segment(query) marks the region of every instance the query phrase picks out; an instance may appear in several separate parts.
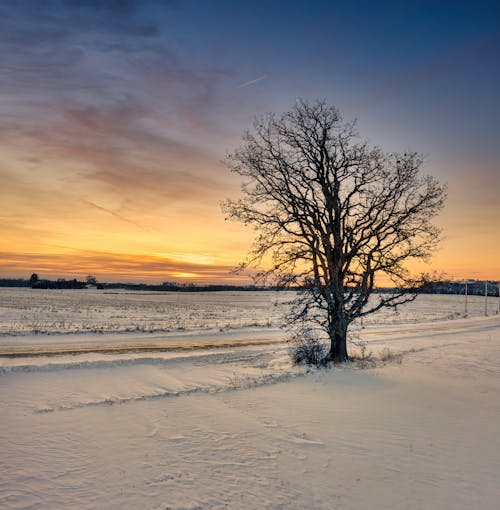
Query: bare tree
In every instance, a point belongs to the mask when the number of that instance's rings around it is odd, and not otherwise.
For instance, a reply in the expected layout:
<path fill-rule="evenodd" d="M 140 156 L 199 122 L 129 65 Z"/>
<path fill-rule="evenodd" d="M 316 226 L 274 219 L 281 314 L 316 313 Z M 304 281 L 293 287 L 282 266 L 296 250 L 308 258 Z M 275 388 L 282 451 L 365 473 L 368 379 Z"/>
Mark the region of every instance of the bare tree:
<path fill-rule="evenodd" d="M 255 227 L 257 233 L 253 248 L 242 268 L 268 267 L 257 274 L 261 278 L 273 277 L 279 285 L 296 286 L 299 290 L 290 319 L 291 325 L 306 322 L 323 328 L 330 340 L 329 359 L 337 363 L 349 360 L 347 349 L 347 330 L 352 321 L 385 307 L 393 307 L 414 299 L 417 282 L 404 266 L 410 259 L 428 259 L 439 238 L 439 231 L 431 222 L 444 205 L 446 190 L 432 176 L 421 175 L 422 156 L 416 153 L 387 153 L 360 140 L 354 124 L 343 121 L 337 109 L 321 101 L 310 103 L 300 100 L 290 111 L 281 116 L 270 114 L 255 121 L 253 131 L 245 133 L 243 146 L 228 156 L 228 164 L 232 171 L 246 179 L 242 187 L 243 198 L 236 200 L 228 200 L 222 205 L 227 217 Z M 378 294 L 376 301 L 368 300 L 375 287 L 375 276 L 383 273 L 392 280 L 395 290 L 389 294 Z"/>
<path fill-rule="evenodd" d="M 39 280 L 39 276 L 37 273 L 33 273 L 30 278 L 29 281 L 29 286 L 32 287 L 33 287 L 38 284 Z"/>
<path fill-rule="evenodd" d="M 98 283 L 97 279 L 96 277 L 92 275 L 88 275 L 85 280 L 85 283 L 88 285 L 97 285 Z"/>

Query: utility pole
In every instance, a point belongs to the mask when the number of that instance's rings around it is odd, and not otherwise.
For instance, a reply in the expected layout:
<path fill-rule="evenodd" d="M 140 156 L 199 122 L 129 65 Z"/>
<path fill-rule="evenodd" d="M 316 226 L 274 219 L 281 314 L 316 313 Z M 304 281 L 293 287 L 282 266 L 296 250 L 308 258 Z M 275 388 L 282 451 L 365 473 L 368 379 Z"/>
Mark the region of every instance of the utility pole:
<path fill-rule="evenodd" d="M 485 281 L 484 293 L 485 297 L 485 315 L 487 318 L 488 314 L 487 309 L 488 289 L 488 283 L 489 282 Z"/>
<path fill-rule="evenodd" d="M 497 282 L 498 294 L 498 308 L 496 313 L 499 314 L 500 314 L 500 281 Z"/>
<path fill-rule="evenodd" d="M 465 307 L 464 314 L 467 318 L 468 310 L 468 285 L 466 280 L 465 283 L 465 301 L 464 303 Z"/>

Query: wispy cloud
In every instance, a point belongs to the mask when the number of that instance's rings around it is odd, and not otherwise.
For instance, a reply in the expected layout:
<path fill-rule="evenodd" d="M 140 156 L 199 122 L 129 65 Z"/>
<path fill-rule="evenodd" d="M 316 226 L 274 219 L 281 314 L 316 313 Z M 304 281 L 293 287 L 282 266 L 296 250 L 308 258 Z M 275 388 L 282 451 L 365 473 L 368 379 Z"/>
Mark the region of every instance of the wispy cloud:
<path fill-rule="evenodd" d="M 239 87 L 236 88 L 243 88 L 252 85 L 261 81 L 267 78 L 267 76 L 265 75 L 263 75 L 259 77 L 249 81 L 243 83 L 237 86 Z"/>
<path fill-rule="evenodd" d="M 101 211 L 111 215 L 125 222 L 133 225 L 137 227 L 142 230 L 147 231 L 144 227 L 138 223 L 125 217 L 117 212 L 84 199 L 80 199 L 81 202 L 93 208 Z"/>
<path fill-rule="evenodd" d="M 44 185 L 52 180 L 56 171 L 60 180 L 78 182 L 121 197 L 122 202 L 177 203 L 184 200 L 214 200 L 226 184 L 218 175 L 220 154 L 211 151 L 211 142 L 219 131 L 217 117 L 213 112 L 216 104 L 219 84 L 232 74 L 230 70 L 214 66 L 189 66 L 165 42 L 160 23 L 147 8 L 155 3 L 167 15 L 169 8 L 179 7 L 178 2 L 142 2 L 133 0 L 104 2 L 89 0 L 49 1 L 41 11 L 37 2 L 0 4 L 0 87 L 5 100 L 0 121 L 0 141 L 16 153 L 17 162 L 9 161 L 11 168 L 29 158 Z"/>

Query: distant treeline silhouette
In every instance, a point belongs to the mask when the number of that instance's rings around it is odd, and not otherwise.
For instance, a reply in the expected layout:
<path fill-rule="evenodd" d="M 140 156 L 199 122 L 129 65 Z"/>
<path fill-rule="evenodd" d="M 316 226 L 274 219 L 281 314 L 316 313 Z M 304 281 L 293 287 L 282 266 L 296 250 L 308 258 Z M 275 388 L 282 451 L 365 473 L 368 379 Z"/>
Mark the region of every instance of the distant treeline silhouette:
<path fill-rule="evenodd" d="M 37 274 L 33 274 L 30 279 L 12 278 L 6 278 L 0 279 L 0 287 L 30 287 L 34 289 L 81 289 L 96 288 L 100 290 L 113 290 L 156 291 L 193 292 L 228 291 L 243 291 L 272 290 L 274 287 L 269 287 L 250 285 L 234 285 L 214 284 L 202 285 L 191 283 L 186 284 L 171 282 L 164 282 L 160 284 L 130 283 L 100 283 L 93 277 L 87 277 L 84 282 L 76 279 L 68 280 L 61 278 L 54 280 L 44 279 L 40 279 Z"/>
<path fill-rule="evenodd" d="M 419 293 L 428 294 L 459 294 L 464 295 L 466 284 L 467 286 L 467 295 L 480 295 L 484 296 L 485 292 L 485 283 L 487 283 L 487 292 L 488 296 L 498 296 L 499 294 L 498 281 L 473 280 L 469 280 L 465 282 L 449 281 L 433 281 L 425 283 L 419 291 Z"/>
<path fill-rule="evenodd" d="M 160 284 L 132 283 L 100 283 L 93 277 L 88 277 L 83 281 L 75 279 L 68 280 L 60 278 L 56 280 L 39 279 L 35 273 L 30 279 L 14 278 L 6 278 L 0 279 L 0 287 L 30 287 L 34 289 L 86 289 L 90 287 L 102 290 L 162 291 L 167 292 L 203 292 L 226 291 L 257 291 L 280 290 L 294 290 L 268 286 L 213 284 L 203 285 L 191 283 L 164 282 Z M 465 282 L 432 281 L 425 284 L 416 292 L 424 294 L 465 294 Z M 468 280 L 467 285 L 467 294 L 472 295 L 484 295 L 485 285 L 485 280 Z M 488 281 L 488 296 L 499 296 L 498 281 Z M 395 289 L 383 287 L 376 290 L 381 293 L 390 293 Z"/>
<path fill-rule="evenodd" d="M 27 279 L 2 278 L 4 279 L 0 279 L 0 287 L 29 287 L 37 289 L 83 289 L 87 287 L 87 283 L 76 279 L 71 280 L 59 279 L 54 281 L 46 279 L 41 279 L 36 282 L 32 282 Z"/>
<path fill-rule="evenodd" d="M 173 282 L 164 282 L 161 284 L 148 284 L 140 283 L 136 284 L 124 283 L 106 283 L 102 284 L 105 289 L 121 289 L 143 291 L 160 291 L 183 292 L 202 292 L 225 291 L 256 291 L 273 290 L 275 287 L 270 287 L 250 285 L 235 285 L 213 284 L 202 285 L 191 283 L 181 284 Z"/>

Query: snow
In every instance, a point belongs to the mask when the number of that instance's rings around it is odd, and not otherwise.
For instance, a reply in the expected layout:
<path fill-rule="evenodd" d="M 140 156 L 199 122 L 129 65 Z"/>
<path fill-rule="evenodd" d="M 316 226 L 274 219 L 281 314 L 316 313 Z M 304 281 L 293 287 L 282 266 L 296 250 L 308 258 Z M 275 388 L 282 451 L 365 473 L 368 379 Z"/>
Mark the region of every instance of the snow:
<path fill-rule="evenodd" d="M 293 298 L 293 292 L 175 292 L 105 291 L 93 289 L 81 290 L 47 290 L 23 288 L 0 288 L 0 335 L 25 335 L 97 333 L 177 333 L 181 332 L 202 333 L 209 331 L 220 332 L 250 328 L 266 329 L 279 327 L 288 307 L 287 303 Z M 458 318 L 464 314 L 464 296 L 446 295 L 428 295 L 418 297 L 417 301 L 393 310 L 382 311 L 364 319 L 364 324 L 393 324 Z M 471 317 L 484 315 L 484 296 L 468 296 L 468 313 Z M 498 298 L 488 297 L 488 308 L 491 314 L 498 309 Z"/>
<path fill-rule="evenodd" d="M 266 323 L 271 313 L 278 321 L 273 295 L 217 295 L 178 297 L 183 308 L 191 299 L 198 306 L 198 317 L 209 316 L 203 305 L 222 316 L 233 300 L 243 316 L 229 311 L 227 323 L 242 326 L 219 331 L 207 322 L 183 331 L 80 333 L 63 330 L 51 335 L 27 334 L 29 327 L 14 330 L 20 313 L 13 304 L 23 302 L 48 322 L 52 320 L 50 307 L 66 310 L 61 293 L 48 291 L 53 302 L 25 291 L 3 291 L 2 326 L 9 334 L 0 337 L 0 352 L 37 351 L 37 356 L 0 357 L 0 449 L 0 508 L 197 509 L 239 508 L 392 509 L 498 509 L 500 465 L 500 401 L 500 315 L 484 316 L 484 301 L 477 298 L 477 312 L 462 318 L 463 296 L 424 296 L 395 314 L 382 314 L 357 329 L 357 335 L 376 356 L 385 347 L 402 356 L 402 363 L 378 363 L 375 368 L 363 370 L 353 366 L 320 371 L 291 366 L 281 330 Z M 110 308 L 152 308 L 156 300 L 175 299 L 171 296 L 126 296 L 112 303 L 96 293 L 95 313 L 89 313 L 89 323 L 96 324 L 110 317 Z M 84 298 L 90 310 L 92 296 L 71 290 L 71 307 Z M 58 351 L 70 346 L 73 354 L 40 355 L 50 347 Z M 131 346 L 157 345 L 150 351 L 125 349 Z"/>
<path fill-rule="evenodd" d="M 50 334 L 91 332 L 95 333 L 126 332 L 163 332 L 211 330 L 222 331 L 232 328 L 252 327 L 276 325 L 282 315 L 281 306 L 290 298 L 289 293 L 259 292 L 148 292 L 119 290 L 107 291 L 93 289 L 81 290 L 47 290 L 23 288 L 0 288 L 0 335 Z"/>

